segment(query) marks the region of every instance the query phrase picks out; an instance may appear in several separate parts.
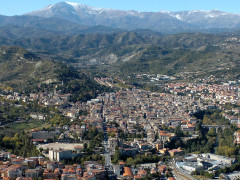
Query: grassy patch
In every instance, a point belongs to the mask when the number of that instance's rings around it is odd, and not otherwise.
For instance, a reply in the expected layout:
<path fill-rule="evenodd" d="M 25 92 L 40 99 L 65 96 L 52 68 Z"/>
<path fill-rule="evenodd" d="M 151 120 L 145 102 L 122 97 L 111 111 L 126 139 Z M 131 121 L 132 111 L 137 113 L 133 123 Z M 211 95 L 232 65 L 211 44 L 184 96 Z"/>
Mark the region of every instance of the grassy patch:
<path fill-rule="evenodd" d="M 198 180 L 207 180 L 209 179 L 203 176 L 199 176 L 201 175 L 197 176 L 199 175 L 193 175 L 194 178 Z"/>
<path fill-rule="evenodd" d="M 18 123 L 10 125 L 10 128 L 12 128 L 16 130 L 23 131 L 32 130 L 30 129 L 40 128 L 46 125 L 43 121 L 39 120 L 32 120 L 30 121 L 25 123 L 21 123 L 17 124 Z"/>

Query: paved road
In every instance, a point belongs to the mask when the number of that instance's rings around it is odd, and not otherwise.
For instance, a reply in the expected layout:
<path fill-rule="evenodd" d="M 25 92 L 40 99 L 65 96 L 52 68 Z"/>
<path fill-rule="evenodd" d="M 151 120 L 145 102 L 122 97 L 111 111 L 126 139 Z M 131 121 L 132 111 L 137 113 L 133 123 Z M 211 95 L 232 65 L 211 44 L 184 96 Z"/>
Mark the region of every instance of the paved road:
<path fill-rule="evenodd" d="M 108 145 L 104 143 L 104 147 L 105 151 L 104 155 L 105 157 L 105 165 L 108 167 L 112 166 L 111 165 L 111 156 L 108 150 L 107 146 Z"/>
<path fill-rule="evenodd" d="M 108 167 L 112 166 L 111 165 L 111 156 L 108 149 L 108 142 L 107 129 L 105 121 L 103 124 L 104 134 L 104 142 L 103 140 L 104 148 L 105 163 L 105 165 Z"/>
<path fill-rule="evenodd" d="M 113 172 L 113 167 L 111 163 L 111 155 L 108 148 L 108 142 L 107 129 L 105 119 L 103 123 L 104 137 L 103 144 L 104 148 L 105 164 L 106 169 L 108 176 L 110 180 L 114 180 L 116 179 L 116 175 Z"/>

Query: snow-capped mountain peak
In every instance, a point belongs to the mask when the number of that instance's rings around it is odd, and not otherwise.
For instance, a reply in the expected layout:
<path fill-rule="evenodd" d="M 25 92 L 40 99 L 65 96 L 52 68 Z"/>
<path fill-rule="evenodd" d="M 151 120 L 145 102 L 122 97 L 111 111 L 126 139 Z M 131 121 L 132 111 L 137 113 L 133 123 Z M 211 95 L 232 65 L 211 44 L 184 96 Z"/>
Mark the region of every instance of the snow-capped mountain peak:
<path fill-rule="evenodd" d="M 76 3 L 65 1 L 64 2 L 70 5 L 75 8 L 75 9 L 79 7 L 80 4 L 78 3 Z"/>
<path fill-rule="evenodd" d="M 85 10 L 87 12 L 91 14 L 95 14 L 101 12 L 105 10 L 107 10 L 107 9 L 95 7 L 88 6 L 84 4 L 74 3 L 66 1 L 64 1 L 65 3 L 71 6 L 77 11 L 81 10 Z"/>
<path fill-rule="evenodd" d="M 168 29 L 171 27 L 174 29 L 198 29 L 221 28 L 232 28 L 240 26 L 240 15 L 236 14 L 223 12 L 216 9 L 210 11 L 204 10 L 181 11 L 177 12 L 164 11 L 154 12 L 141 12 L 133 10 L 128 11 L 109 9 L 105 8 L 93 7 L 82 4 L 65 1 L 47 7 L 41 10 L 26 14 L 28 15 L 44 17 L 53 17 L 60 18 L 84 25 L 101 25 L 108 26 L 116 28 L 129 29 L 151 29 L 155 30 Z"/>

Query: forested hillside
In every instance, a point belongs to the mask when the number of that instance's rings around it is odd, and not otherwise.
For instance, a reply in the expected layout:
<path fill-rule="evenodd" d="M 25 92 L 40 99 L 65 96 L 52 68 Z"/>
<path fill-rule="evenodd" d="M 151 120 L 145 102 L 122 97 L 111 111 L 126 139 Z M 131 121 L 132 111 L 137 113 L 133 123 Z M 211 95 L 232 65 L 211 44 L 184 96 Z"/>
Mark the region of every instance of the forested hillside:
<path fill-rule="evenodd" d="M 57 85 L 64 83 L 64 86 L 59 86 L 63 93 L 69 93 L 73 94 L 72 99 L 74 101 L 80 100 L 85 101 L 92 98 L 96 97 L 97 94 L 102 92 L 106 90 L 108 91 L 111 89 L 98 85 L 93 79 L 90 75 L 85 72 L 81 71 L 77 71 L 76 69 L 69 67 L 67 65 L 60 62 L 43 59 L 34 54 L 29 52 L 24 49 L 17 47 L 10 47 L 2 46 L 0 49 L 0 87 L 5 88 L 11 87 L 10 88 L 24 93 L 37 92 L 49 90 L 53 90 Z"/>

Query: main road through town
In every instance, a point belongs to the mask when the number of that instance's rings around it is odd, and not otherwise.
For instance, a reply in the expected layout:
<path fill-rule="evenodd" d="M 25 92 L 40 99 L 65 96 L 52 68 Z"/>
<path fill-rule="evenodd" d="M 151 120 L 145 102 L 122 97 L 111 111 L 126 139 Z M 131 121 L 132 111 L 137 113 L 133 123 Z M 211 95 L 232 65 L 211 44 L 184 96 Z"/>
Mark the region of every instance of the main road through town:
<path fill-rule="evenodd" d="M 107 128 L 105 119 L 103 116 L 104 121 L 103 122 L 104 137 L 103 144 L 104 148 L 105 164 L 106 169 L 109 179 L 112 180 L 116 179 L 116 175 L 113 172 L 113 167 L 111 161 L 111 156 L 110 152 L 108 148 L 108 141 Z"/>

